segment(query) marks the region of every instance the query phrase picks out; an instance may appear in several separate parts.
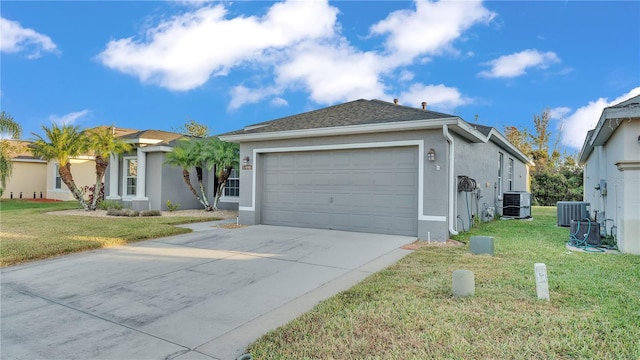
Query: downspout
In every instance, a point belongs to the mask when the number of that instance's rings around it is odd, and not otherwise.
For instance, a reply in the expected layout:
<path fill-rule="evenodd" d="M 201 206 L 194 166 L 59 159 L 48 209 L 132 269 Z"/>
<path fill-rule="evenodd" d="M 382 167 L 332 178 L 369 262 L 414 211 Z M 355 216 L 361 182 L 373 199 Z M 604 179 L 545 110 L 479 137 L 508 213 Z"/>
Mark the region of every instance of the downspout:
<path fill-rule="evenodd" d="M 448 147 L 448 155 L 449 161 L 448 172 L 449 182 L 448 180 L 449 188 L 449 192 L 448 196 L 449 200 L 449 208 L 448 225 L 449 231 L 451 235 L 457 235 L 458 233 L 454 228 L 455 221 L 454 206 L 455 186 L 453 186 L 454 182 L 454 138 L 449 134 L 447 125 L 445 123 L 443 126 L 443 136 L 447 139 Z"/>

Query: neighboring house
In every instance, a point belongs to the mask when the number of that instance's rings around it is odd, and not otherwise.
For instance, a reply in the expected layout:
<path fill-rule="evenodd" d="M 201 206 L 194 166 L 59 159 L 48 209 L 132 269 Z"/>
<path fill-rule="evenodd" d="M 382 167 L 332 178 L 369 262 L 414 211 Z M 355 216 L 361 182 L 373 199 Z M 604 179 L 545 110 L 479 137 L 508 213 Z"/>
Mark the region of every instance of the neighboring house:
<path fill-rule="evenodd" d="M 600 224 L 601 232 L 615 236 L 621 252 L 636 254 L 640 254 L 640 95 L 604 109 L 595 128 L 588 132 L 579 157 L 579 163 L 584 166 L 584 201 L 590 203 L 591 216 Z"/>
<path fill-rule="evenodd" d="M 49 162 L 33 156 L 28 147 L 31 142 L 18 140 L 7 140 L 14 142 L 21 150 L 12 157 L 13 167 L 12 175 L 7 182 L 7 187 L 2 196 L 4 198 L 19 198 L 22 192 L 22 198 L 29 199 L 38 198 L 42 198 L 66 201 L 75 199 L 65 184 L 62 182 L 58 172 L 58 164 L 54 161 Z M 79 156 L 70 160 L 72 174 L 76 185 L 80 188 L 87 186 L 93 186 L 95 182 L 95 162 L 91 156 Z"/>
<path fill-rule="evenodd" d="M 239 214 L 241 223 L 295 226 L 416 236 L 420 239 L 445 242 L 450 235 L 469 228 L 471 219 L 486 218 L 494 211 L 501 212 L 503 192 L 528 190 L 529 168 L 534 163 L 511 144 L 494 128 L 468 123 L 456 116 L 426 110 L 426 103 L 419 109 L 382 101 L 362 99 L 309 112 L 248 126 L 240 130 L 220 135 L 221 140 L 239 143 L 241 161 Z"/>
<path fill-rule="evenodd" d="M 112 156 L 105 177 L 105 199 L 122 201 L 124 205 L 136 210 L 145 210 L 149 209 L 168 210 L 167 203 L 168 199 L 173 204 L 179 204 L 181 209 L 198 209 L 203 207 L 184 182 L 181 168 L 165 164 L 166 156 L 184 135 L 171 132 L 155 130 L 144 130 L 116 129 L 116 136 L 133 145 L 133 151 L 119 156 Z M 236 177 L 232 176 L 227 187 L 219 205 L 220 209 L 237 209 L 239 191 Z M 215 168 L 207 173 L 206 168 L 203 180 L 208 199 L 213 204 L 216 183 L 215 176 Z M 198 194 L 200 193 L 195 170 L 190 172 L 191 181 Z"/>

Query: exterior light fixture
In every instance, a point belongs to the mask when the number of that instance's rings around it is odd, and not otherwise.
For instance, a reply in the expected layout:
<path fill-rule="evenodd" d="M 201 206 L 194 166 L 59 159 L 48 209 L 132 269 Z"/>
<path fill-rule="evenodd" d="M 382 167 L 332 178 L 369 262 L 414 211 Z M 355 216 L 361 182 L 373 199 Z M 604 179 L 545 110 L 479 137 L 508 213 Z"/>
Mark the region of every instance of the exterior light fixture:
<path fill-rule="evenodd" d="M 435 157 L 436 153 L 434 149 L 432 147 L 427 153 L 427 159 L 430 161 L 435 161 Z"/>
<path fill-rule="evenodd" d="M 250 158 L 248 157 L 250 156 L 245 156 L 243 159 L 243 165 L 249 165 Z"/>

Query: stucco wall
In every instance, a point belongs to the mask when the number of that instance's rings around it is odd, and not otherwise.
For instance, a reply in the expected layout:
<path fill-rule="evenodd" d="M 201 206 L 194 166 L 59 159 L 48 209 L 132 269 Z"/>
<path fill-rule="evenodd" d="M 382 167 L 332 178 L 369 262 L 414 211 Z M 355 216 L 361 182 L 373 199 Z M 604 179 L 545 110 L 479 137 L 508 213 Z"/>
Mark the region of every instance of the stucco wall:
<path fill-rule="evenodd" d="M 71 159 L 71 172 L 76 186 L 81 189 L 86 186 L 92 187 L 91 186 L 95 185 L 95 161 L 90 159 Z M 47 190 L 46 198 L 66 201 L 75 199 L 73 195 L 66 185 L 62 181 L 60 190 L 55 188 L 56 168 L 56 163 L 52 161 L 47 164 L 46 184 Z M 88 198 L 88 194 L 85 194 L 85 198 Z"/>
<path fill-rule="evenodd" d="M 484 143 L 471 143 L 454 134 L 455 140 L 455 180 L 460 176 L 467 176 L 474 179 L 480 192 L 468 193 L 456 191 L 456 199 L 457 213 L 460 217 L 457 222 L 458 230 L 462 230 L 461 226 L 464 221 L 464 229 L 469 229 L 470 218 L 481 215 L 486 208 L 492 207 L 498 213 L 502 214 L 502 193 L 509 191 L 527 191 L 528 175 L 527 166 L 503 148 L 492 142 Z M 500 154 L 503 154 L 501 193 L 498 175 Z M 510 190 L 509 183 L 509 162 L 512 158 L 513 162 L 513 179 Z"/>
<path fill-rule="evenodd" d="M 619 248 L 622 252 L 640 254 L 640 199 L 640 170 L 632 168 L 622 170 L 615 164 L 621 161 L 640 161 L 640 144 L 637 137 L 640 132 L 640 121 L 622 121 L 617 129 L 608 140 L 604 146 L 596 146 L 585 163 L 584 184 L 584 200 L 590 203 L 591 217 L 595 218 L 597 213 L 598 222 L 605 225 L 606 234 L 614 234 L 617 239 Z M 601 179 L 606 182 L 606 195 L 599 189 Z"/>
<path fill-rule="evenodd" d="M 22 197 L 32 199 L 35 191 L 37 198 L 40 198 L 40 193 L 44 198 L 47 194 L 47 162 L 36 160 L 29 160 L 27 161 L 13 161 L 13 169 L 11 177 L 7 181 L 6 187 L 1 198 L 9 199 L 13 195 L 14 200 L 20 198 L 20 193 L 22 193 Z"/>

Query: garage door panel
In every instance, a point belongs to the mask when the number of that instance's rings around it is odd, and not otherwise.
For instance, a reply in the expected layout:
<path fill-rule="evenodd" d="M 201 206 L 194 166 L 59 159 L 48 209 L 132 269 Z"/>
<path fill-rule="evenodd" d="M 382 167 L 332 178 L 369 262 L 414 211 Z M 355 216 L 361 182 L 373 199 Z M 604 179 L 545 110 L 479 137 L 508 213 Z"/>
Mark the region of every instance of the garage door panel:
<path fill-rule="evenodd" d="M 410 235 L 417 235 L 417 207 L 418 163 L 417 146 L 408 148 L 387 148 L 322 151 L 302 153 L 277 153 L 264 155 L 262 211 L 262 223 L 274 225 L 303 226 L 343 230 Z"/>

